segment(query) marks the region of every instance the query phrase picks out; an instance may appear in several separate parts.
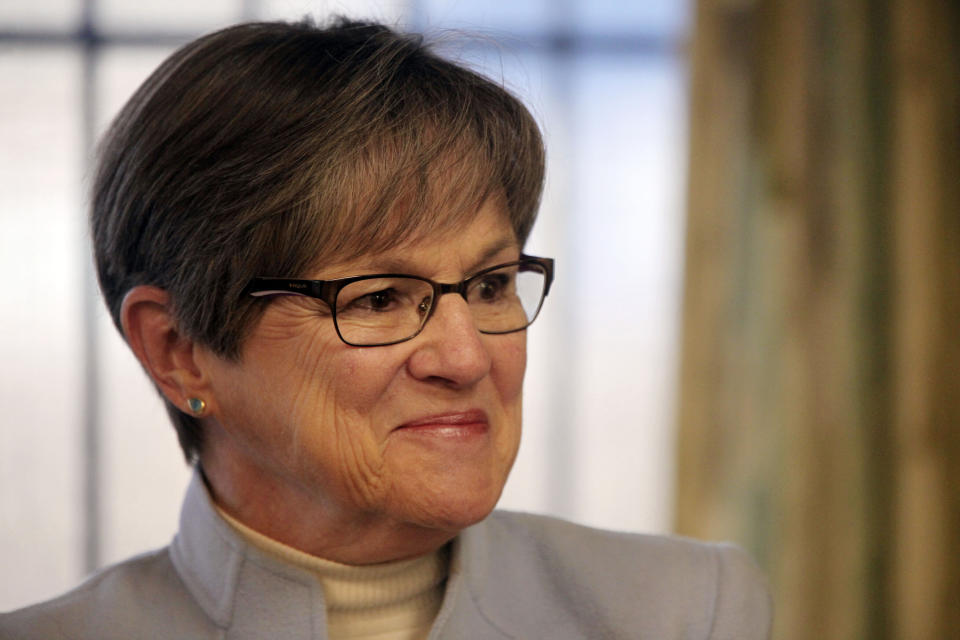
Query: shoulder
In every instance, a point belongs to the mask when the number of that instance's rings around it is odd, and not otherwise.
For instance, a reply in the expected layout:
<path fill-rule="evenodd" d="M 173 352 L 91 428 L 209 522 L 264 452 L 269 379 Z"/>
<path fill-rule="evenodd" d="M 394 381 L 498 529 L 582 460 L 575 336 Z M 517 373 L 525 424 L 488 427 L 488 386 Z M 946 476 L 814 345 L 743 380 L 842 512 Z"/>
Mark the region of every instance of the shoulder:
<path fill-rule="evenodd" d="M 638 534 L 597 529 L 550 517 L 522 513 L 496 512 L 488 519 L 491 537 L 498 537 L 498 546 L 510 545 L 524 551 L 535 550 L 544 557 L 569 569 L 588 573 L 601 568 L 604 574 L 611 572 L 630 574 L 636 582 L 655 575 L 658 586 L 676 582 L 690 587 L 691 580 L 702 579 L 705 587 L 717 583 L 706 578 L 717 578 L 722 585 L 728 580 L 755 581 L 762 586 L 764 582 L 762 574 L 747 554 L 734 545 L 723 543 L 707 543 L 677 536 Z"/>
<path fill-rule="evenodd" d="M 597 617 L 604 630 L 591 630 L 599 637 L 618 637 L 610 629 L 641 630 L 655 637 L 735 638 L 765 638 L 769 635 L 771 604 L 764 576 L 745 553 L 733 545 L 704 543 L 679 537 L 632 534 L 599 530 L 548 517 L 497 511 L 484 522 L 492 569 L 487 575 L 495 582 L 526 581 L 525 593 L 549 600 L 565 601 Z M 530 589 L 529 576 L 547 585 Z"/>
<path fill-rule="evenodd" d="M 193 631 L 202 614 L 189 596 L 171 562 L 166 548 L 141 555 L 98 571 L 76 588 L 54 599 L 5 614 L 0 614 L 0 637 L 24 639 L 91 638 L 125 638 L 149 636 L 152 630 L 173 630 L 175 625 Z"/>

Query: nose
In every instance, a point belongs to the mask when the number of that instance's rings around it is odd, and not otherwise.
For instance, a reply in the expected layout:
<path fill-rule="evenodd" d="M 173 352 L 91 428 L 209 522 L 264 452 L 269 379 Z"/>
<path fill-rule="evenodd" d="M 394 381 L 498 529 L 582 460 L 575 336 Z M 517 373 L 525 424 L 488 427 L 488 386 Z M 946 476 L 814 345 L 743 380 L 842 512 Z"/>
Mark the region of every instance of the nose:
<path fill-rule="evenodd" d="M 420 335 L 412 340 L 418 346 L 407 361 L 408 370 L 413 377 L 422 380 L 436 380 L 453 387 L 467 387 L 477 382 L 489 373 L 491 366 L 491 357 L 478 330 L 466 301 L 460 295 L 443 295 L 437 299 L 433 313 Z"/>

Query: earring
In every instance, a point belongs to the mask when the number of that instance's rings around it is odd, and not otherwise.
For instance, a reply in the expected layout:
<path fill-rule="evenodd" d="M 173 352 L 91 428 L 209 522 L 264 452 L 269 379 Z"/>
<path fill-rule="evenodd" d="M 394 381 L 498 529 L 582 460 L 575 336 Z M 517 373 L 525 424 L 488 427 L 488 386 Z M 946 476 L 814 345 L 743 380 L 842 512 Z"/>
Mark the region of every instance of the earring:
<path fill-rule="evenodd" d="M 194 414 L 198 416 L 202 414 L 206 407 L 206 403 L 201 399 L 192 397 L 187 400 L 190 411 Z"/>

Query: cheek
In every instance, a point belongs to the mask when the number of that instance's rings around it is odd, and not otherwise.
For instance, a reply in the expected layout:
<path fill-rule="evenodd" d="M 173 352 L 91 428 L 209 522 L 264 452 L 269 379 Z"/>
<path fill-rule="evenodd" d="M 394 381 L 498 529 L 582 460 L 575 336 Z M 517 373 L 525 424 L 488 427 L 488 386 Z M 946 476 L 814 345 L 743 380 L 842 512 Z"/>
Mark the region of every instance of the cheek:
<path fill-rule="evenodd" d="M 361 349 L 351 348 L 334 358 L 327 372 L 328 392 L 332 397 L 334 407 L 340 412 L 341 416 L 373 423 L 377 420 L 376 409 L 389 401 L 398 372 L 402 367 L 402 362 L 388 357 L 390 347 L 379 347 L 370 349 Z"/>
<path fill-rule="evenodd" d="M 256 346 L 248 355 L 252 356 L 248 368 L 261 373 L 258 392 L 270 390 L 278 399 L 284 398 L 286 405 L 276 408 L 287 413 L 286 418 L 300 428 L 308 427 L 317 436 L 319 431 L 337 430 L 336 419 L 358 413 L 358 407 L 367 406 L 376 395 L 379 377 L 373 353 L 349 347 L 341 342 L 335 333 L 329 319 L 291 314 L 283 324 L 277 322 L 262 331 Z M 325 423 L 328 429 L 319 429 Z"/>
<path fill-rule="evenodd" d="M 305 345 L 298 353 L 289 351 L 285 369 L 279 379 L 286 388 L 286 402 L 274 407 L 273 416 L 283 423 L 274 425 L 275 433 L 281 434 L 277 444 L 283 448 L 284 473 L 292 473 L 318 491 L 331 508 L 345 504 L 369 506 L 376 503 L 383 482 L 381 429 L 372 408 L 376 407 L 384 391 L 387 369 L 371 358 L 377 354 L 365 350 L 343 349 L 337 344 L 317 346 Z"/>
<path fill-rule="evenodd" d="M 252 439 L 260 450 L 290 460 L 329 445 L 329 439 L 336 436 L 337 426 L 333 419 L 337 414 L 338 397 L 337 380 L 342 377 L 337 346 L 325 330 L 327 326 L 307 314 L 283 314 L 266 315 L 255 333 L 250 337 L 241 360 L 218 376 L 220 391 L 225 397 L 224 408 L 227 425 L 236 430 L 241 437 Z"/>
<path fill-rule="evenodd" d="M 524 333 L 499 336 L 511 339 L 501 344 L 494 359 L 493 378 L 504 414 L 506 428 L 501 433 L 496 443 L 497 455 L 497 462 L 500 466 L 501 480 L 501 488 L 516 456 L 520 444 L 522 416 L 522 392 L 526 361 L 526 342 Z"/>
<path fill-rule="evenodd" d="M 499 338 L 502 342 L 495 343 L 491 352 L 493 356 L 493 378 L 501 399 L 508 407 L 514 403 L 519 406 L 522 394 L 522 390 L 526 364 L 526 336 L 524 332 L 499 336 L 491 336 L 491 338 Z"/>
<path fill-rule="evenodd" d="M 383 408 L 390 406 L 389 395 L 396 368 L 384 360 L 383 354 L 371 349 L 338 349 L 309 371 L 310 381 L 301 384 L 292 417 L 301 456 L 321 463 L 327 472 L 355 490 L 364 493 L 364 487 L 376 485 L 381 471 L 384 438 L 390 427 L 390 415 L 381 415 Z M 370 497 L 364 495 L 353 498 L 362 502 Z"/>

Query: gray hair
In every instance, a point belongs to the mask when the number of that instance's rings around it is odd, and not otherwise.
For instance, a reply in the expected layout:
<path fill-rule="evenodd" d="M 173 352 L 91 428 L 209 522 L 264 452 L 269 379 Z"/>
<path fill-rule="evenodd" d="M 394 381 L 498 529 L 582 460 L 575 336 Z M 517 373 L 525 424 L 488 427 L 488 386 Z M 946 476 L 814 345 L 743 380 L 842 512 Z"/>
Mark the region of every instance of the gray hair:
<path fill-rule="evenodd" d="M 432 52 L 419 36 L 400 34 L 382 25 L 337 19 L 322 29 L 310 22 L 242 24 L 207 35 L 175 51 L 142 85 L 118 115 L 102 141 L 92 197 L 91 224 L 98 278 L 106 303 L 118 329 L 123 296 L 133 287 L 149 283 L 168 291 L 179 331 L 224 357 L 238 360 L 244 340 L 265 308 L 265 301 L 241 295 L 250 278 L 261 275 L 302 277 L 326 262 L 382 251 L 421 236 L 465 224 L 491 194 L 503 195 L 512 228 L 522 246 L 535 219 L 545 175 L 542 136 L 529 111 L 503 87 Z M 199 421 L 166 402 L 187 461 L 196 462 L 203 440 Z"/>

